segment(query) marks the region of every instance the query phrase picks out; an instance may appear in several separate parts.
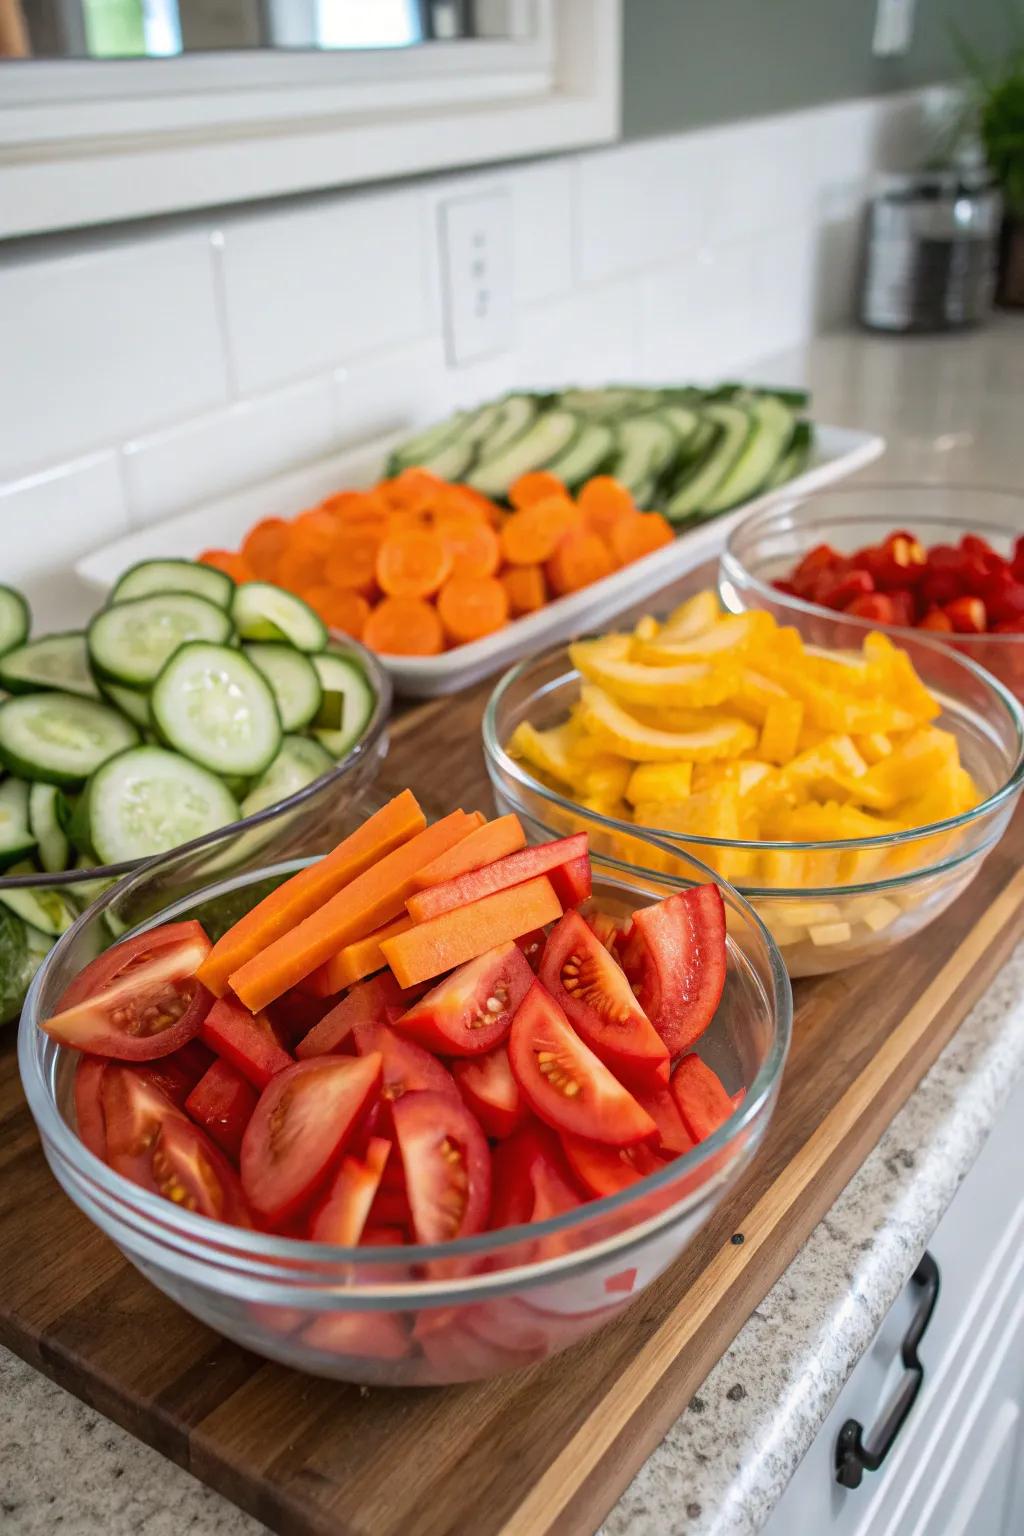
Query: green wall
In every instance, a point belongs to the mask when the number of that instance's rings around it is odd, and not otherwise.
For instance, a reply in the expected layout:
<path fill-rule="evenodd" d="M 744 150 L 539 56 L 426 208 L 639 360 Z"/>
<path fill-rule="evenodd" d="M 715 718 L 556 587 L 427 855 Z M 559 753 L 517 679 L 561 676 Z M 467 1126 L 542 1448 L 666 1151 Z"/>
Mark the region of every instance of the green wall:
<path fill-rule="evenodd" d="M 627 138 L 670 132 L 692 126 L 781 111 L 819 102 L 905 89 L 962 74 L 948 33 L 951 19 L 986 54 L 993 56 L 1007 47 L 1013 32 L 1010 0 L 917 0 L 912 45 L 907 55 L 878 59 L 870 51 L 877 0 L 624 0 L 624 133 Z"/>

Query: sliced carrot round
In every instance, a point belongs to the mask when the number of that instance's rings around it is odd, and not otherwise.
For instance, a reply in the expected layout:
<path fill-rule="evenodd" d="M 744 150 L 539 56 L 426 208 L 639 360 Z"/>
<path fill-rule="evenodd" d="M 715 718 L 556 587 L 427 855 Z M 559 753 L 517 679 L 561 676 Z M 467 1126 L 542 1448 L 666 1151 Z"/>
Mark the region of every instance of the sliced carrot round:
<path fill-rule="evenodd" d="M 415 597 L 386 597 L 372 610 L 364 626 L 362 640 L 371 649 L 381 654 L 428 655 L 438 654 L 445 647 L 442 624 L 437 611 L 430 603 Z"/>
<path fill-rule="evenodd" d="M 382 482 L 379 488 L 383 490 L 390 505 L 394 507 L 422 506 L 428 499 L 434 498 L 445 489 L 446 483 L 430 472 L 414 465 L 402 471 L 389 481 Z"/>
<path fill-rule="evenodd" d="M 636 510 L 632 495 L 623 484 L 609 475 L 593 476 L 584 486 L 578 495 L 578 505 L 589 527 L 594 531 L 606 536 L 613 525 L 623 518 L 632 515 Z"/>
<path fill-rule="evenodd" d="M 338 533 L 327 555 L 324 568 L 326 584 L 338 588 L 349 588 L 369 596 L 376 588 L 376 561 L 382 540 L 376 532 L 350 528 Z"/>
<path fill-rule="evenodd" d="M 294 534 L 278 560 L 275 579 L 278 584 L 291 591 L 300 593 L 307 588 L 323 584 L 325 556 L 323 549 Z"/>
<path fill-rule="evenodd" d="M 514 513 L 506 519 L 501 533 L 502 552 L 508 563 L 518 565 L 540 564 L 549 559 L 566 533 L 582 525 L 582 517 L 575 505 L 567 498 L 559 496 L 546 498 Z"/>
<path fill-rule="evenodd" d="M 381 545 L 376 557 L 376 578 L 381 589 L 391 597 L 428 597 L 437 592 L 451 572 L 452 558 L 439 536 L 432 532 L 389 533 Z"/>
<path fill-rule="evenodd" d="M 564 498 L 567 494 L 565 485 L 558 477 L 545 470 L 529 471 L 518 477 L 509 488 L 508 498 L 513 508 L 520 509 L 554 496 Z"/>
<path fill-rule="evenodd" d="M 500 579 L 508 596 L 511 615 L 516 617 L 542 608 L 548 598 L 543 568 L 537 565 L 507 567 L 501 574 Z"/>
<path fill-rule="evenodd" d="M 452 576 L 491 576 L 497 571 L 501 556 L 500 540 L 494 530 L 485 522 L 470 520 L 463 516 L 457 517 L 448 515 L 438 518 L 437 531 L 452 560 Z"/>
<path fill-rule="evenodd" d="M 329 627 L 343 632 L 357 639 L 361 638 L 370 610 L 369 602 L 362 594 L 350 588 L 341 588 L 325 584 L 306 589 L 302 595 L 307 603 L 312 607 Z"/>
<path fill-rule="evenodd" d="M 624 565 L 641 558 L 659 548 L 673 542 L 675 536 L 672 527 L 659 512 L 637 513 L 636 515 L 618 520 L 610 530 L 609 541 L 614 556 L 619 565 Z"/>
<path fill-rule="evenodd" d="M 288 523 L 282 518 L 272 517 L 263 520 L 254 525 L 245 536 L 241 551 L 250 567 L 259 579 L 270 582 L 274 579 L 279 559 L 289 540 L 290 532 Z"/>
<path fill-rule="evenodd" d="M 320 510 L 327 512 L 344 523 L 383 522 L 387 519 L 389 508 L 385 499 L 374 490 L 366 491 L 343 491 L 328 497 L 321 503 Z"/>
<path fill-rule="evenodd" d="M 292 536 L 300 538 L 304 542 L 327 549 L 337 535 L 337 522 L 333 515 L 320 507 L 315 507 L 299 514 L 291 523 Z"/>
<path fill-rule="evenodd" d="M 223 571 L 237 582 L 244 582 L 253 580 L 256 574 L 242 554 L 222 549 L 208 549 L 198 556 L 199 562 Z"/>
<path fill-rule="evenodd" d="M 446 634 L 453 643 L 460 644 L 480 638 L 502 627 L 508 619 L 509 601 L 505 588 L 500 581 L 493 577 L 454 576 L 447 581 L 440 591 L 437 601 L 438 612 Z"/>
<path fill-rule="evenodd" d="M 595 532 L 588 530 L 577 530 L 566 535 L 546 564 L 545 571 L 549 583 L 555 593 L 562 595 L 582 589 L 612 572 L 616 564 L 611 552 L 602 538 Z"/>

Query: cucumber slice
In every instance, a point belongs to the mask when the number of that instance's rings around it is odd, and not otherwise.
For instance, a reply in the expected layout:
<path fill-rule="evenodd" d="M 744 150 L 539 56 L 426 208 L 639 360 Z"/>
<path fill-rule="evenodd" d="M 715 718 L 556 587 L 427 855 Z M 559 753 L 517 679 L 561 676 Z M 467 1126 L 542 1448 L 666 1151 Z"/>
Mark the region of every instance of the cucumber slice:
<path fill-rule="evenodd" d="M 0 885 L 0 902 L 34 929 L 52 938 L 57 938 L 69 928 L 78 916 L 78 912 L 60 890 L 51 887 L 33 888 L 28 887 L 8 889 Z M 8 873 L 27 874 L 36 872 L 31 864 L 19 864 Z"/>
<path fill-rule="evenodd" d="M 244 652 L 268 682 L 275 697 L 283 731 L 296 732 L 311 723 L 320 709 L 323 695 L 317 671 L 307 655 L 284 643 L 250 643 L 243 647 Z"/>
<path fill-rule="evenodd" d="M 4 655 L 16 647 L 24 643 L 30 631 L 31 617 L 28 605 L 24 597 L 14 589 L 0 584 L 0 655 Z"/>
<path fill-rule="evenodd" d="M 136 687 L 147 687 L 154 681 L 171 655 L 184 643 L 197 640 L 223 644 L 232 637 L 232 623 L 224 610 L 201 597 L 188 593 L 159 593 L 120 602 L 96 615 L 88 628 L 88 645 L 92 664 L 99 674 L 113 682 Z"/>
<path fill-rule="evenodd" d="M 505 400 L 497 403 L 497 410 L 488 424 L 486 432 L 479 440 L 480 459 L 490 458 L 518 439 L 533 425 L 539 414 L 539 406 L 535 397 L 521 394 L 508 396 Z"/>
<path fill-rule="evenodd" d="M 440 446 L 433 454 L 418 461 L 420 467 L 442 479 L 450 481 L 458 481 L 463 477 L 472 464 L 476 456 L 476 446 L 459 435 Z"/>
<path fill-rule="evenodd" d="M 160 559 L 140 562 L 122 574 L 110 594 L 109 606 L 157 593 L 177 592 L 196 595 L 226 610 L 230 606 L 235 584 L 231 577 L 219 569 L 197 562 L 181 559 Z"/>
<path fill-rule="evenodd" d="M 108 705 L 61 692 L 45 692 L 14 697 L 0 704 L 0 758 L 12 772 L 26 778 L 56 784 L 80 784 L 108 758 L 137 742 L 138 733 L 133 725 Z"/>
<path fill-rule="evenodd" d="M 706 500 L 702 509 L 706 515 L 715 515 L 752 498 L 763 485 L 784 454 L 793 434 L 794 420 L 791 411 L 775 396 L 766 394 L 755 399 L 748 408 L 752 426 L 740 454 L 714 492 Z"/>
<path fill-rule="evenodd" d="M 492 454 L 489 440 L 482 451 L 486 454 L 467 477 L 467 484 L 489 497 L 504 498 L 513 482 L 523 473 L 548 466 L 560 456 L 580 431 L 580 420 L 569 411 L 555 410 L 542 415 L 507 446 Z"/>
<path fill-rule="evenodd" d="M 701 425 L 701 418 L 697 411 L 686 405 L 675 402 L 667 402 L 658 409 L 658 416 L 667 423 L 676 435 L 679 451 L 686 451 L 690 446 Z"/>
<path fill-rule="evenodd" d="M 719 430 L 704 454 L 677 484 L 665 509 L 665 514 L 670 521 L 681 521 L 703 515 L 710 500 L 738 460 L 755 428 L 754 419 L 748 410 L 734 404 L 718 403 L 705 407 L 705 415 Z"/>
<path fill-rule="evenodd" d="M 68 868 L 71 854 L 71 845 L 65 829 L 62 813 L 64 809 L 62 794 L 54 785 L 42 783 L 33 783 L 28 793 L 28 813 L 29 825 L 38 846 L 38 857 L 44 871 L 52 874 Z"/>
<path fill-rule="evenodd" d="M 268 583 L 250 582 L 237 586 L 232 606 L 232 615 L 236 629 L 243 640 L 256 641 L 287 642 L 301 651 L 314 653 L 322 650 L 328 641 L 328 631 L 320 618 L 306 603 L 294 595 Z"/>
<path fill-rule="evenodd" d="M 392 452 L 388 466 L 389 474 L 397 474 L 404 468 L 422 465 L 423 461 L 461 434 L 463 427 L 472 419 L 473 413 L 463 411 L 430 426 L 403 442 Z"/>
<path fill-rule="evenodd" d="M 85 634 L 78 630 L 49 635 L 17 647 L 0 659 L 0 684 L 11 693 L 32 692 L 42 688 L 57 689 L 83 697 L 98 698 L 99 693 L 90 668 Z"/>
<path fill-rule="evenodd" d="M 620 421 L 617 426 L 618 454 L 610 472 L 637 497 L 640 490 L 650 487 L 659 479 L 676 457 L 679 449 L 679 437 L 666 418 L 667 412 L 630 416 Z"/>
<path fill-rule="evenodd" d="M 149 706 L 149 695 L 146 691 L 117 684 L 104 680 L 101 685 L 102 695 L 143 731 L 151 731 L 152 723 Z"/>
<path fill-rule="evenodd" d="M 150 704 L 153 718 L 164 742 L 213 773 L 251 775 L 262 773 L 279 750 L 282 734 L 278 710 L 270 685 L 244 653 L 227 646 L 195 641 L 181 647 L 169 660 L 153 687 Z"/>
<path fill-rule="evenodd" d="M 786 483 L 801 473 L 809 460 L 813 439 L 813 432 L 810 422 L 800 421 L 795 424 L 788 448 L 765 483 L 764 490 L 774 489 Z"/>
<path fill-rule="evenodd" d="M 29 822 L 29 786 L 25 781 L 14 778 L 6 778 L 0 786 L 0 869 L 16 862 L 34 849 L 37 840 Z"/>
<path fill-rule="evenodd" d="M 159 747 L 143 746 L 120 754 L 102 767 L 91 782 L 88 801 L 91 841 L 97 856 L 106 865 L 149 857 L 164 852 L 239 819 L 239 806 L 220 779 L 205 768 Z"/>
<path fill-rule="evenodd" d="M 332 770 L 336 760 L 318 741 L 302 736 L 286 735 L 274 760 L 241 803 L 242 816 L 248 817 L 289 797 Z"/>
<path fill-rule="evenodd" d="M 580 423 L 578 431 L 567 447 L 546 466 L 549 472 L 561 479 L 570 490 L 574 490 L 600 471 L 614 457 L 616 449 L 616 434 L 611 425 L 602 422 L 586 420 Z"/>
<path fill-rule="evenodd" d="M 340 728 L 331 730 L 318 729 L 314 732 L 316 738 L 335 759 L 343 757 L 355 744 L 367 726 L 375 705 L 374 694 L 361 668 L 351 658 L 329 653 L 312 658 L 325 694 L 336 693 L 342 695 L 342 716 Z"/>
<path fill-rule="evenodd" d="M 645 410 L 660 404 L 659 392 L 651 389 L 619 386 L 603 389 L 570 389 L 562 392 L 558 398 L 559 407 L 587 416 L 593 416 L 611 419 Z"/>
<path fill-rule="evenodd" d="M 5 907 L 0 906 L 0 1025 L 19 1017 L 28 983 L 37 966 L 30 971 L 27 964 L 28 954 L 25 925 Z"/>

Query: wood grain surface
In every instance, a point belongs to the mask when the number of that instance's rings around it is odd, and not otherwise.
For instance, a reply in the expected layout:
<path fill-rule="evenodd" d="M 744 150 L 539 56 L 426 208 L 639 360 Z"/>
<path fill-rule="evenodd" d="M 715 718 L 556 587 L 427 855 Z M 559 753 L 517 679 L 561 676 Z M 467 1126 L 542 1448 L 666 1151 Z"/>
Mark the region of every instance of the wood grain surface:
<path fill-rule="evenodd" d="M 521 1374 L 467 1387 L 413 1391 L 366 1390 L 303 1377 L 248 1354 L 205 1328 L 152 1288 L 62 1194 L 46 1166 L 18 1083 L 13 1032 L 0 1049 L 0 1341 L 280 1532 L 340 1536 L 532 1536 L 591 1533 L 856 1169 L 1006 957 L 1024 927 L 1024 820 L 1019 816 L 972 886 L 928 930 L 896 953 L 843 973 L 798 983 L 793 1044 L 774 1121 L 753 1164 L 689 1250 L 612 1325 L 567 1353 Z M 414 708 L 398 718 L 381 784 L 413 787 L 432 808 L 492 808 L 478 740 L 489 683 L 460 696 Z"/>

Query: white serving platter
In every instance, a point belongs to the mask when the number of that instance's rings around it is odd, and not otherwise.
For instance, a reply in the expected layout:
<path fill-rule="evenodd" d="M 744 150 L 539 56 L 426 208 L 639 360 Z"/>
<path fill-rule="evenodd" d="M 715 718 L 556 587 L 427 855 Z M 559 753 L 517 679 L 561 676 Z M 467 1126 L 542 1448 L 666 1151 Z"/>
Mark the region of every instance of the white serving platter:
<path fill-rule="evenodd" d="M 672 543 L 578 592 L 570 594 L 480 640 L 432 657 L 382 656 L 397 691 L 412 697 L 430 697 L 456 692 L 523 657 L 570 636 L 591 631 L 717 553 L 728 531 L 742 518 L 782 498 L 803 497 L 847 477 L 878 458 L 885 446 L 883 437 L 846 428 L 816 425 L 811 463 L 802 475 L 728 513 L 688 530 Z M 82 557 L 74 567 L 78 577 L 105 593 L 126 568 L 144 559 L 163 557 L 193 558 L 208 547 L 237 548 L 249 527 L 262 517 L 291 516 L 338 490 L 372 485 L 381 475 L 388 454 L 404 433 L 360 445 L 257 484 L 121 538 Z"/>

